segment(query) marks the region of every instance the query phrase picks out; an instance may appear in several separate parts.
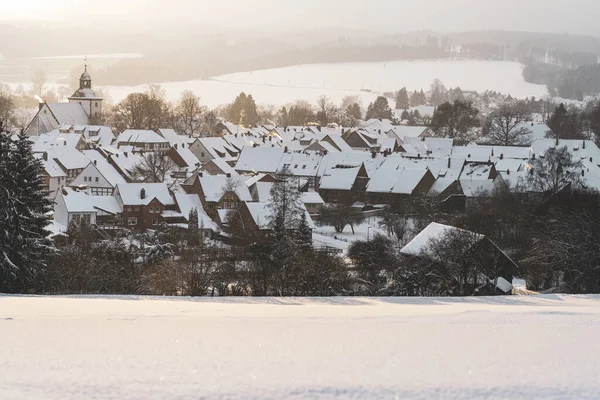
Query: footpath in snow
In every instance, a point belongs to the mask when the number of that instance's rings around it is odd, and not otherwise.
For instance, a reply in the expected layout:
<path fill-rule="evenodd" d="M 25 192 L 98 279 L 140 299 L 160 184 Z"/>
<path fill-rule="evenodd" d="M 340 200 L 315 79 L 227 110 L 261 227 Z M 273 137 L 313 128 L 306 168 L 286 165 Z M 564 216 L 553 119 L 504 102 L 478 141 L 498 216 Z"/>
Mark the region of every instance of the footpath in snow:
<path fill-rule="evenodd" d="M 0 296 L 0 399 L 28 400 L 113 399 L 483 399 L 600 399 L 600 296 L 550 296 L 451 299 L 429 298 L 328 298 L 324 299 L 246 298 L 199 299 L 127 297 L 24 297 Z"/>

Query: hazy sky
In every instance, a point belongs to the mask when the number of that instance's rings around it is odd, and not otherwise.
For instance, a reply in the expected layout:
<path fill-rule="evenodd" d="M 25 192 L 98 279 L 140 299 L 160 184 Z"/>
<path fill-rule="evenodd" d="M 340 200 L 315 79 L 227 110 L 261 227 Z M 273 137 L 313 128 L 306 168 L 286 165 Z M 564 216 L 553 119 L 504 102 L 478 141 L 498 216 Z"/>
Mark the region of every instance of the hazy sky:
<path fill-rule="evenodd" d="M 0 19 L 22 19 L 63 20 L 76 19 L 83 21 L 107 19 L 140 23 L 164 20 L 181 21 L 231 27 L 270 27 L 303 30 L 314 27 L 346 27 L 372 31 L 399 32 L 427 29 L 446 31 L 493 29 L 534 31 L 600 35 L 600 0 L 365 0 L 0 0 Z"/>

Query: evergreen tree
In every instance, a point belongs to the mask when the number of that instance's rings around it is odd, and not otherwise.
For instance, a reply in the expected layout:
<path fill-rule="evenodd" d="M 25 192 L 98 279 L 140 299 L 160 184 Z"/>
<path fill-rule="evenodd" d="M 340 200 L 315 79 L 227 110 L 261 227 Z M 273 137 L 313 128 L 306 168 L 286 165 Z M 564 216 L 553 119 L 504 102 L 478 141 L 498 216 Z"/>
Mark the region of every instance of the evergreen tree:
<path fill-rule="evenodd" d="M 371 103 L 368 107 L 366 115 L 366 120 L 375 119 L 385 119 L 392 120 L 393 118 L 392 111 L 389 105 L 388 99 L 383 96 L 379 96 L 374 103 Z"/>
<path fill-rule="evenodd" d="M 192 208 L 189 213 L 188 234 L 188 247 L 194 247 L 198 245 L 200 240 L 198 213 L 196 208 Z"/>
<path fill-rule="evenodd" d="M 301 250 L 305 250 L 312 249 L 313 242 L 312 237 L 312 230 L 309 225 L 306 217 L 306 213 L 302 212 L 300 220 L 296 234 L 297 244 Z"/>
<path fill-rule="evenodd" d="M 409 96 L 406 87 L 403 88 L 397 92 L 396 99 L 396 103 L 395 108 L 398 109 L 408 109 L 410 106 Z"/>
<path fill-rule="evenodd" d="M 362 119 L 362 113 L 360 105 L 357 103 L 353 103 L 348 106 L 346 111 L 348 115 L 352 116 L 354 119 L 358 120 Z"/>
<path fill-rule="evenodd" d="M 31 288 L 45 268 L 47 259 L 53 250 L 51 241 L 47 230 L 48 222 L 47 214 L 52 210 L 52 203 L 48 196 L 48 192 L 43 189 L 42 162 L 32 155 L 30 139 L 22 132 L 14 143 L 4 135 L 0 133 L 2 137 L 0 147 L 0 170 L 4 171 L 0 178 L 3 182 L 0 198 L 0 229 L 3 239 L 0 243 L 0 292 L 23 292 Z"/>

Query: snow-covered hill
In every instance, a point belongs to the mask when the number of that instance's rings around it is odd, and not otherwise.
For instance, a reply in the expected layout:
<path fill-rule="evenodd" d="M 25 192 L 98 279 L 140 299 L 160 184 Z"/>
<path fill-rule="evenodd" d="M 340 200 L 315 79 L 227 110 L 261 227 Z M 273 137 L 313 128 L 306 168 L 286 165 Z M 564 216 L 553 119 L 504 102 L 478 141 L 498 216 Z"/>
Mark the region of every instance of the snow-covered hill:
<path fill-rule="evenodd" d="M 363 399 L 600 399 L 600 348 L 597 337 L 600 326 L 600 296 L 540 296 L 451 299 L 429 298 L 336 298 L 332 299 L 232 298 L 191 300 L 176 298 L 101 297 L 0 297 L 0 399 Z"/>

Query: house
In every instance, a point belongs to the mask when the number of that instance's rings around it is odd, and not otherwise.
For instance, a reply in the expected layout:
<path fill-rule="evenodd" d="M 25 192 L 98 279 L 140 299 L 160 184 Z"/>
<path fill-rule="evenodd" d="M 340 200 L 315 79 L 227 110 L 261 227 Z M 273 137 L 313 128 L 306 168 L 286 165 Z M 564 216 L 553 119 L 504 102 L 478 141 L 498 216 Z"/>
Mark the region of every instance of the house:
<path fill-rule="evenodd" d="M 271 212 L 268 202 L 243 202 L 239 210 L 238 214 L 245 232 L 253 232 L 268 231 L 272 229 L 270 223 L 272 210 Z M 315 229 L 315 225 L 307 210 L 303 206 L 301 212 L 304 212 L 308 226 L 312 229 Z"/>
<path fill-rule="evenodd" d="M 73 223 L 79 226 L 83 223 L 89 226 L 100 225 L 106 223 L 110 219 L 119 217 L 122 211 L 122 207 L 119 204 L 116 198 L 109 196 L 95 196 L 90 194 L 89 191 L 82 191 L 66 187 L 59 190 L 55 199 L 54 216 L 54 220 L 59 224 L 67 228 Z"/>
<path fill-rule="evenodd" d="M 318 192 L 309 191 L 307 192 L 302 192 L 301 194 L 303 203 L 307 211 L 312 215 L 319 214 L 325 202 L 324 201 Z"/>
<path fill-rule="evenodd" d="M 316 188 L 318 184 L 318 169 L 323 157 L 321 154 L 310 152 L 297 152 L 284 152 L 280 160 L 277 171 L 285 171 L 295 177 L 300 178 L 307 179 L 309 188 Z"/>
<path fill-rule="evenodd" d="M 54 159 L 48 157 L 48 152 L 44 153 L 37 153 L 33 156 L 41 161 L 44 169 L 43 172 L 43 190 L 48 191 L 48 195 L 52 200 L 56 197 L 58 190 L 67 185 L 67 174 L 58 164 Z"/>
<path fill-rule="evenodd" d="M 286 151 L 286 148 L 276 147 L 245 147 L 240 154 L 239 158 L 234 168 L 239 174 L 250 173 L 277 173 L 279 168 L 281 159 Z"/>
<path fill-rule="evenodd" d="M 149 152 L 153 152 L 164 155 L 169 150 L 170 146 L 169 141 L 155 132 L 150 130 L 141 130 L 127 129 L 120 134 L 117 139 L 117 148 L 120 148 L 128 146 L 132 146 L 135 150 L 139 150 Z"/>
<path fill-rule="evenodd" d="M 494 290 L 492 294 L 511 294 L 512 290 L 511 282 L 518 267 L 513 260 L 492 241 L 484 235 L 479 234 L 454 227 L 433 222 L 429 225 L 403 248 L 400 253 L 409 258 L 426 259 L 434 263 L 442 264 L 456 262 L 468 262 L 471 268 L 476 268 L 479 273 L 472 276 L 468 284 L 472 292 L 477 293 L 479 289 L 487 286 L 492 282 Z M 446 282 L 446 285 L 456 285 L 452 282 Z"/>
<path fill-rule="evenodd" d="M 167 185 L 163 183 L 127 183 L 117 185 L 115 189 L 114 196 L 122 210 L 122 218 L 126 227 L 137 230 L 142 230 L 156 228 L 163 223 L 163 212 L 168 211 L 174 211 L 176 204 L 168 189 Z"/>
<path fill-rule="evenodd" d="M 224 139 L 221 137 L 208 137 L 204 138 L 197 138 L 190 146 L 190 150 L 199 160 L 203 164 L 214 159 L 222 159 L 228 161 L 238 159 L 239 151 L 231 145 Z"/>
<path fill-rule="evenodd" d="M 66 175 L 66 184 L 70 185 L 73 180 L 90 164 L 90 160 L 81 152 L 72 147 L 62 146 L 54 147 L 43 153 L 42 156 L 43 160 L 53 160 L 61 169 Z"/>
<path fill-rule="evenodd" d="M 86 149 L 86 143 L 82 134 L 70 133 L 72 132 L 56 129 L 50 132 L 41 134 L 38 138 L 33 137 L 30 139 L 34 140 L 32 147 L 32 153 L 42 153 L 56 147 L 70 147 L 78 150 L 82 150 Z"/>
<path fill-rule="evenodd" d="M 117 172 L 104 160 L 102 160 L 101 165 L 106 168 L 105 171 L 108 170 L 109 174 L 107 174 L 108 178 L 103 174 L 98 166 L 98 159 L 93 159 L 76 178 L 69 183 L 69 186 L 81 189 L 89 189 L 91 194 L 95 196 L 112 196 L 114 189 L 117 184 L 123 184 L 127 182 L 119 175 L 114 173 Z"/>
<path fill-rule="evenodd" d="M 369 177 L 364 163 L 352 163 L 344 164 L 333 163 L 325 171 L 320 181 L 319 188 L 319 194 L 326 203 L 338 203 L 350 206 L 357 202 L 364 202 L 364 195 L 369 179 Z"/>
<path fill-rule="evenodd" d="M 428 193 L 435 182 L 436 178 L 424 162 L 414 162 L 413 160 L 397 158 L 388 158 L 375 173 L 371 178 L 366 189 L 366 202 L 369 204 L 383 204 L 390 205 L 397 208 L 402 208 L 407 200 L 411 197 L 417 195 L 424 195 Z"/>
<path fill-rule="evenodd" d="M 203 165 L 201 169 L 211 175 L 225 175 L 230 174 L 231 176 L 238 175 L 234 168 L 228 164 L 225 160 L 221 159 L 213 159 Z"/>
<path fill-rule="evenodd" d="M 196 209 L 198 216 L 198 224 L 200 231 L 205 238 L 214 238 L 216 234 L 220 232 L 218 225 L 211 219 L 205 211 L 198 195 L 190 194 L 176 193 L 174 197 L 181 219 L 184 224 L 189 224 L 189 216 L 192 209 Z"/>
<path fill-rule="evenodd" d="M 91 122 L 101 116 L 103 99 L 95 94 L 92 88 L 92 80 L 88 72 L 87 71 L 87 66 L 80 78 L 80 87 L 73 95 L 68 98 L 69 103 L 40 103 L 38 112 L 24 131 L 29 136 L 37 136 L 51 131 L 65 125 L 90 125 Z"/>
<path fill-rule="evenodd" d="M 238 176 L 226 175 L 217 175 L 215 176 L 205 175 L 200 171 L 188 179 L 181 187 L 189 194 L 195 194 L 200 198 L 203 208 L 212 219 L 222 222 L 225 221 L 224 215 L 230 210 L 238 208 L 241 202 L 248 201 L 252 201 L 252 197 L 245 183 Z"/>
<path fill-rule="evenodd" d="M 351 130 L 341 135 L 346 142 L 353 150 L 375 152 L 379 152 L 381 148 L 381 144 L 379 142 L 378 137 L 365 131 L 357 130 Z"/>

